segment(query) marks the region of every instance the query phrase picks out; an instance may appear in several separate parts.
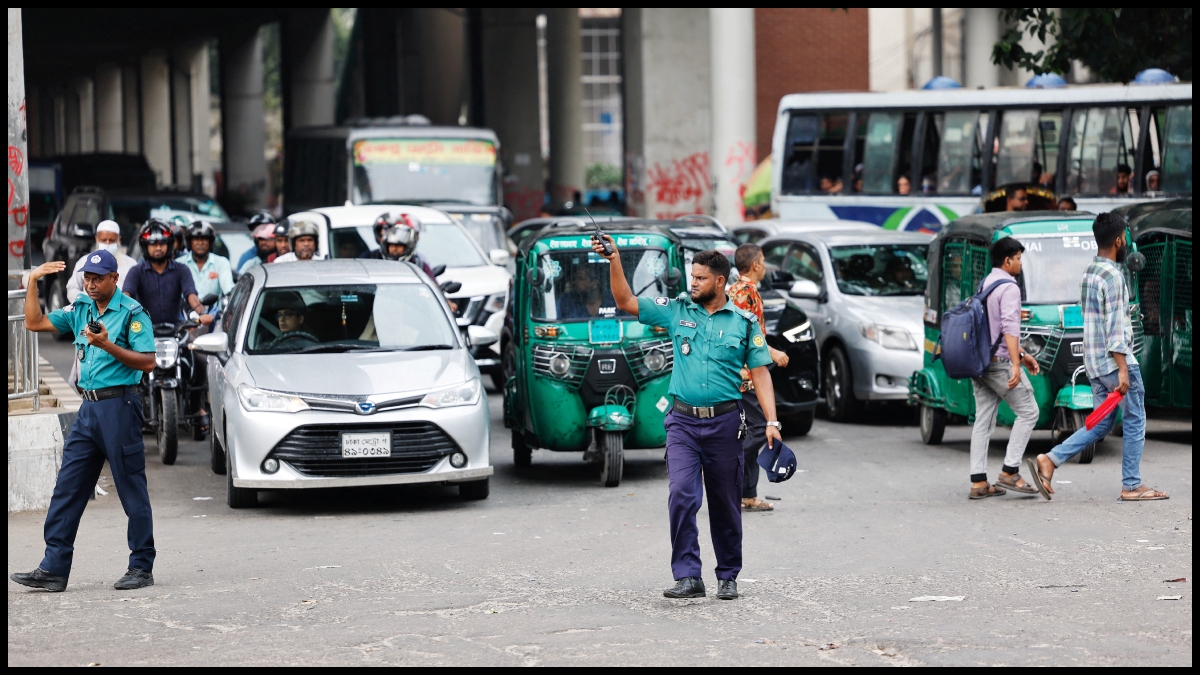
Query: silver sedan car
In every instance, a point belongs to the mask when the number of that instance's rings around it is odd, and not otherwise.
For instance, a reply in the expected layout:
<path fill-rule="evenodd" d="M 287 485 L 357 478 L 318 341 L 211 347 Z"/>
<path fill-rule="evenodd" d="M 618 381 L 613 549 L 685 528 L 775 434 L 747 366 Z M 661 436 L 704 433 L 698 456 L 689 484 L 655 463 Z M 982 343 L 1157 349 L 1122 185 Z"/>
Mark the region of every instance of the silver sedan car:
<path fill-rule="evenodd" d="M 489 489 L 489 412 L 480 374 L 469 350 L 472 339 L 482 345 L 496 340 L 495 333 L 480 325 L 460 330 L 438 286 L 411 264 L 379 260 L 334 260 L 274 264 L 255 267 L 237 283 L 217 332 L 196 338 L 194 348 L 207 356 L 213 427 L 211 437 L 213 471 L 227 476 L 227 502 L 232 509 L 254 506 L 258 490 L 419 483 L 456 484 L 462 498 L 486 499 Z"/>
<path fill-rule="evenodd" d="M 906 401 L 908 376 L 923 367 L 923 327 L 924 293 L 927 277 L 926 254 L 931 235 L 870 228 L 842 229 L 831 223 L 831 229 L 809 229 L 785 233 L 759 241 L 776 287 L 810 317 L 822 358 L 822 382 L 830 417 L 843 423 L 856 419 L 856 410 L 862 401 Z"/>

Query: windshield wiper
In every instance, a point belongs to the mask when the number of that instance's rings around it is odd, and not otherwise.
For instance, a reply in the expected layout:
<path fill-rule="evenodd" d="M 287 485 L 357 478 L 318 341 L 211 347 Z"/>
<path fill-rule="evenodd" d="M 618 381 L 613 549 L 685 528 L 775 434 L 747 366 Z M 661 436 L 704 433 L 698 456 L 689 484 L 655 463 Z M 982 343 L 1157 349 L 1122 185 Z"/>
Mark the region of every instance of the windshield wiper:
<path fill-rule="evenodd" d="M 453 349 L 454 345 L 444 344 L 431 344 L 429 345 L 420 345 L 398 349 L 395 351 L 418 351 L 441 350 Z"/>

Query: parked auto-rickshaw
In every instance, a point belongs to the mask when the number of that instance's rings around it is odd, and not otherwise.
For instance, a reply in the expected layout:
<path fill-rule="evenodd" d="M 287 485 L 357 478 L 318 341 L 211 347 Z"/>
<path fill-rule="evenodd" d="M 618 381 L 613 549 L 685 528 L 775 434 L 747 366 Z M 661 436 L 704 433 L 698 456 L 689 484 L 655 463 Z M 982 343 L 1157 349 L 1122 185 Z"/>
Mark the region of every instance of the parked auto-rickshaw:
<path fill-rule="evenodd" d="M 511 304 L 511 357 L 504 394 L 504 425 L 511 429 L 515 465 L 529 466 L 533 447 L 559 451 L 588 451 L 584 458 L 599 460 L 605 486 L 619 486 L 622 474 L 624 449 L 658 448 L 665 445 L 664 417 L 671 403 L 667 391 L 673 363 L 672 344 L 665 329 L 647 326 L 617 308 L 610 290 L 608 262 L 591 249 L 592 226 L 576 218 L 564 218 L 523 239 L 519 250 Z M 631 289 L 640 297 L 673 297 L 685 289 L 679 240 L 659 223 L 630 221 L 605 224 L 617 244 Z"/>
<path fill-rule="evenodd" d="M 1190 410 L 1192 406 L 1192 296 L 1194 285 L 1192 270 L 1192 199 L 1176 199 L 1122 207 L 1113 211 L 1128 218 L 1134 249 L 1144 257 L 1142 268 L 1136 273 L 1138 299 L 1143 333 L 1143 346 L 1138 358 L 1146 392 L 1146 405 Z"/>
<path fill-rule="evenodd" d="M 926 291 L 925 316 L 924 367 L 909 378 L 909 400 L 920 407 L 920 431 L 925 444 L 940 444 L 948 420 L 973 420 L 975 400 L 970 379 L 949 379 L 940 360 L 934 358 L 940 335 L 941 314 L 977 292 L 991 268 L 987 250 L 994 240 L 1015 235 L 1025 247 L 1022 274 L 1017 278 L 1022 294 L 1021 348 L 1038 360 L 1042 372 L 1029 376 L 1040 411 L 1036 429 L 1050 429 L 1056 442 L 1064 439 L 1080 427 L 1093 406 L 1092 392 L 1083 364 L 1083 319 L 1080 304 L 1080 280 L 1098 250 L 1091 229 L 1095 215 L 1073 212 L 1024 212 L 973 214 L 947 224 L 931 242 L 928 256 L 929 280 Z M 1016 417 L 1006 403 L 1000 405 L 997 424 L 1011 426 Z M 1080 454 L 1080 463 L 1093 460 L 1095 444 Z M 1135 350 L 1140 339 L 1135 322 Z"/>

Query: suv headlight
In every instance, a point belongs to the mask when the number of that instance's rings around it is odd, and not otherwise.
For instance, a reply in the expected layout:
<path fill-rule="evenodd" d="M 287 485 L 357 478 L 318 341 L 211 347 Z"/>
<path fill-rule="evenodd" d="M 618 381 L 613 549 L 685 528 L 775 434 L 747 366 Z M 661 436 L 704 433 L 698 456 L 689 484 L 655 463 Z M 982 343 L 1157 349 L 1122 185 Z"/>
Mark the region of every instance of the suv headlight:
<path fill-rule="evenodd" d="M 310 409 L 308 405 L 301 399 L 294 396 L 260 389 L 243 384 L 238 386 L 237 391 L 240 402 L 245 410 L 259 412 L 287 412 L 292 413 Z"/>
<path fill-rule="evenodd" d="M 480 379 L 472 379 L 464 383 L 432 391 L 423 398 L 420 405 L 424 407 L 435 408 L 441 408 L 473 405 L 478 402 L 482 388 Z"/>
<path fill-rule="evenodd" d="M 155 339 L 155 361 L 156 367 L 164 369 L 174 367 L 178 359 L 179 349 L 178 343 L 173 339 Z"/>
<path fill-rule="evenodd" d="M 871 324 L 861 324 L 860 331 L 866 339 L 874 341 L 888 349 L 917 351 L 917 346 L 910 333 L 903 328 Z"/>
<path fill-rule="evenodd" d="M 506 303 L 507 293 L 498 293 L 488 297 L 484 305 L 483 311 L 488 314 L 493 314 L 504 310 Z"/>
<path fill-rule="evenodd" d="M 782 333 L 783 337 L 792 343 L 804 341 L 809 341 L 814 339 L 814 332 L 810 321 L 806 321 L 799 325 Z"/>

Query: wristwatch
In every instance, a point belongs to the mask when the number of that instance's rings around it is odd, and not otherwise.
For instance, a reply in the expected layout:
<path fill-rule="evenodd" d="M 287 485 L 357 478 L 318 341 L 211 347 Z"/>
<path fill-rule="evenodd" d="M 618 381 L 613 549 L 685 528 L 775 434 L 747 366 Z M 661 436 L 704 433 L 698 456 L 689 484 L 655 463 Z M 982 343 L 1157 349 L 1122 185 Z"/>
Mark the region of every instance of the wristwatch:
<path fill-rule="evenodd" d="M 777 428 L 781 433 L 782 427 L 780 421 L 768 421 L 765 426 Z"/>

